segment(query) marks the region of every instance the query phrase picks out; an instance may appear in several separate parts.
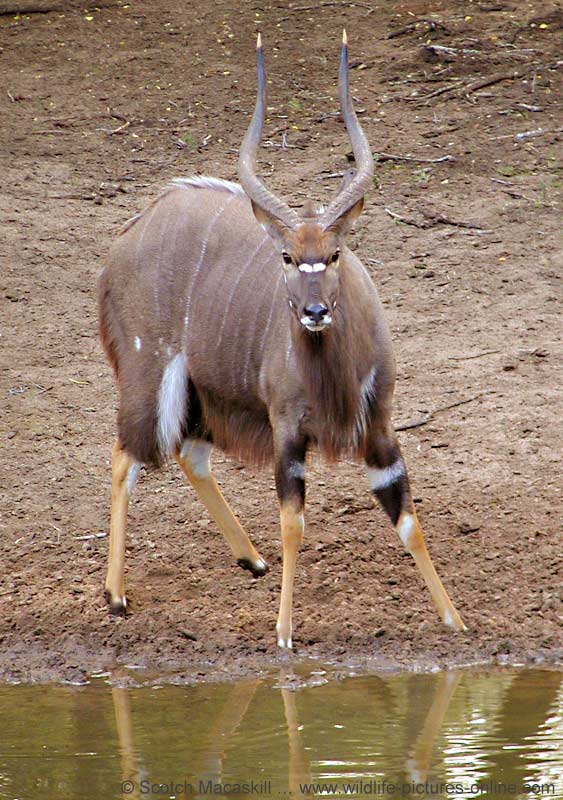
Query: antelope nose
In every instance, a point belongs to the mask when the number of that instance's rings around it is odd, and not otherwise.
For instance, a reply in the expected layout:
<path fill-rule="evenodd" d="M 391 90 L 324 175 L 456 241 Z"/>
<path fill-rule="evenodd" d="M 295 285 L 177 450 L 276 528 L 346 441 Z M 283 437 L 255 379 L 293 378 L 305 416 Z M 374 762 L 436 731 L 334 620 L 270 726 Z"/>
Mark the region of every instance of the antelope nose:
<path fill-rule="evenodd" d="M 316 323 L 321 323 L 323 319 L 328 312 L 328 308 L 323 304 L 319 303 L 315 303 L 305 307 L 304 312 L 310 319 Z"/>

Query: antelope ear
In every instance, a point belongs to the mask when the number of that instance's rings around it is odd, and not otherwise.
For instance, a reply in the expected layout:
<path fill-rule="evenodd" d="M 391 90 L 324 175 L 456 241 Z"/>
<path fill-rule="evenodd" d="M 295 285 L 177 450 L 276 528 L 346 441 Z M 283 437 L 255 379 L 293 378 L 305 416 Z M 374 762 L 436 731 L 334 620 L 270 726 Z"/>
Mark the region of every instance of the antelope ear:
<path fill-rule="evenodd" d="M 276 243 L 283 245 L 287 239 L 287 235 L 290 230 L 283 222 L 273 215 L 251 200 L 252 210 L 256 219 L 262 227 Z"/>
<path fill-rule="evenodd" d="M 364 198 L 362 198 L 349 209 L 342 214 L 330 225 L 326 229 L 340 238 L 344 237 L 351 230 L 362 211 L 364 206 Z"/>

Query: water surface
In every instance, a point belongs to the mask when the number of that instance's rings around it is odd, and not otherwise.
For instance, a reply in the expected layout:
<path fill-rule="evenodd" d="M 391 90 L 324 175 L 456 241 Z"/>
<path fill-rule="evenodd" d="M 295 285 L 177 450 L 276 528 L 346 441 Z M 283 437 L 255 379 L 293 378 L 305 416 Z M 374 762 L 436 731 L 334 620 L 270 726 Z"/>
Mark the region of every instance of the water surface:
<path fill-rule="evenodd" d="M 208 797 L 258 798 L 303 796 L 403 798 L 529 798 L 548 797 L 563 798 L 563 672 L 554 670 L 518 670 L 370 676 L 328 681 L 325 670 L 315 667 L 292 676 L 287 670 L 232 684 L 117 688 L 102 677 L 83 687 L 0 686 L 0 798 L 63 800 Z"/>

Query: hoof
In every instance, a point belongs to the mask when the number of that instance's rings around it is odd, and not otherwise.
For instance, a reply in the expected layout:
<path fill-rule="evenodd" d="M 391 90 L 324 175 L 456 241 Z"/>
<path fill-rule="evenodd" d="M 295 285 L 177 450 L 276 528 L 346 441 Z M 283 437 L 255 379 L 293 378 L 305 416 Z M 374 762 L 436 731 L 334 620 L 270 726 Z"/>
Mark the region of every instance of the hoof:
<path fill-rule="evenodd" d="M 110 594 L 107 590 L 105 594 L 106 599 L 109 604 L 109 611 L 112 616 L 125 616 L 127 612 L 127 600 L 125 596 L 112 599 Z"/>
<path fill-rule="evenodd" d="M 256 578 L 264 576 L 268 570 L 266 562 L 259 558 L 258 561 L 254 562 L 247 558 L 241 558 L 237 560 L 237 564 L 243 569 L 250 571 L 253 577 Z"/>
<path fill-rule="evenodd" d="M 467 627 L 455 609 L 452 614 L 449 610 L 446 610 L 443 621 L 447 626 L 454 630 L 459 631 L 466 631 Z"/>

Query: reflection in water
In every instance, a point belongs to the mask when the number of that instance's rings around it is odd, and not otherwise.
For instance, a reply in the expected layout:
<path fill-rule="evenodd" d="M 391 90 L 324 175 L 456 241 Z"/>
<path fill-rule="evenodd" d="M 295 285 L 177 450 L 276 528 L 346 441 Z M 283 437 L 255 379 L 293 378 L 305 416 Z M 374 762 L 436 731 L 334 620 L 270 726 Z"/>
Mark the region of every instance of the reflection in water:
<path fill-rule="evenodd" d="M 524 798 L 549 797 L 563 798 L 563 672 L 553 671 L 446 672 L 434 675 L 370 676 L 316 685 L 303 667 L 296 678 L 282 671 L 277 685 L 272 677 L 220 685 L 111 688 L 99 681 L 83 688 L 18 686 L 0 688 L 0 798 L 60 799 L 209 797 L 227 793 L 232 797 L 330 796 L 435 798 L 440 797 Z"/>

